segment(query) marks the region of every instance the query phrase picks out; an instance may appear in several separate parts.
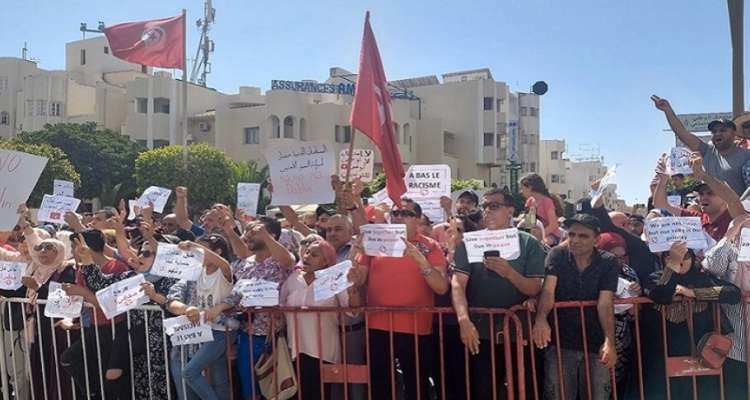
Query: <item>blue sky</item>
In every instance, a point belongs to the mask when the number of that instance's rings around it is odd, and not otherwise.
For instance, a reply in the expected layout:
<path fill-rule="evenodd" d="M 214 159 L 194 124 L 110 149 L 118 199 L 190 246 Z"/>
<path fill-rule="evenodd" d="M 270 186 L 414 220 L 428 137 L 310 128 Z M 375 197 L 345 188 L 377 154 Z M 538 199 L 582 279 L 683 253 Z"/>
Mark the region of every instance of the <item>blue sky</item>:
<path fill-rule="evenodd" d="M 239 85 L 259 86 L 268 90 L 271 79 L 325 79 L 330 66 L 339 66 L 356 71 L 364 12 L 371 10 L 373 26 L 389 80 L 489 66 L 495 79 L 508 82 L 515 90 L 527 90 L 537 79 L 549 82 L 550 92 L 542 98 L 542 138 L 565 138 L 572 154 L 582 146 L 597 146 L 607 163 L 620 163 L 618 193 L 629 202 L 644 202 L 656 158 L 673 144 L 673 136 L 662 131 L 667 124 L 648 99 L 652 93 L 670 99 L 678 113 L 731 111 L 731 50 L 726 2 L 721 0 L 687 2 L 675 0 L 593 1 L 492 0 L 467 2 L 445 1 L 283 1 L 216 0 L 216 25 L 211 33 L 216 45 L 209 85 L 226 92 L 236 92 Z M 190 21 L 202 16 L 203 1 L 115 1 L 108 0 L 32 1 L 12 1 L 3 8 L 4 21 L 18 21 L 18 24 L 0 24 L 0 56 L 19 56 L 24 41 L 28 42 L 30 56 L 40 60 L 41 68 L 64 69 L 64 42 L 80 39 L 79 22 L 86 22 L 93 28 L 100 19 L 107 24 L 175 15 L 186 7 Z M 197 29 L 188 25 L 189 55 L 194 55 L 198 37 Z"/>

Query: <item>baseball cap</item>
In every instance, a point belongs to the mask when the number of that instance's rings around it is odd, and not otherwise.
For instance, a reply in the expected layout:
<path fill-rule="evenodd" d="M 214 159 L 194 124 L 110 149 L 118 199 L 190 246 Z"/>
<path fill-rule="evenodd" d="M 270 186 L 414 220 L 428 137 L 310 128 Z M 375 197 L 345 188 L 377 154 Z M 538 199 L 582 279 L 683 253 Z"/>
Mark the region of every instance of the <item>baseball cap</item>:
<path fill-rule="evenodd" d="M 464 191 L 457 197 L 460 198 L 466 197 L 468 198 L 475 204 L 479 204 L 479 198 L 477 194 L 474 190 L 469 189 Z"/>
<path fill-rule="evenodd" d="M 599 219 L 592 215 L 588 214 L 578 213 L 572 217 L 567 219 L 563 222 L 563 228 L 568 229 L 574 225 L 579 224 L 593 230 L 597 233 L 601 232 L 601 228 Z"/>
<path fill-rule="evenodd" d="M 734 122 L 730 120 L 721 118 L 723 119 L 716 119 L 709 122 L 708 127 L 707 127 L 709 131 L 713 131 L 712 127 L 713 128 L 723 127 L 730 128 L 734 130 L 736 130 L 736 126 Z"/>

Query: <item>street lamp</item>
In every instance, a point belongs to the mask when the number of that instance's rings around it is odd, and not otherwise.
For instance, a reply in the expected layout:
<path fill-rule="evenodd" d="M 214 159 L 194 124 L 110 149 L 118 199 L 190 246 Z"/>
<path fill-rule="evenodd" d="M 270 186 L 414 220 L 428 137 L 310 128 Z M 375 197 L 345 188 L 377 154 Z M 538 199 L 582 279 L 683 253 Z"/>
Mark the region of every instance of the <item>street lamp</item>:
<path fill-rule="evenodd" d="M 744 100 L 743 45 L 744 0 L 727 0 L 729 16 L 732 51 L 732 63 L 733 117 L 736 118 L 744 113 Z"/>

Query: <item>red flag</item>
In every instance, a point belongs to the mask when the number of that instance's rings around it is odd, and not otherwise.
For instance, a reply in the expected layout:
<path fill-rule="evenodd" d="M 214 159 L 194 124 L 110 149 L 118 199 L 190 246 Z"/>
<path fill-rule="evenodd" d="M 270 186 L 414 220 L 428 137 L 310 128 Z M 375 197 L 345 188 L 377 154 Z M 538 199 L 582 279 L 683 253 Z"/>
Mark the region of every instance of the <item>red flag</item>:
<path fill-rule="evenodd" d="M 112 54 L 116 57 L 134 63 L 155 67 L 184 69 L 185 58 L 184 47 L 185 37 L 184 32 L 185 16 L 181 15 L 174 17 L 156 20 L 121 23 L 104 29 Z"/>
<path fill-rule="evenodd" d="M 369 12 L 367 12 L 365 21 L 356 89 L 350 119 L 351 126 L 367 135 L 379 149 L 381 153 L 383 167 L 386 178 L 386 188 L 389 196 L 395 204 L 400 205 L 401 196 L 406 192 L 406 186 L 404 180 L 404 171 L 398 147 L 394 137 L 394 130 L 391 112 L 391 99 L 388 89 L 388 85 L 380 57 L 376 41 L 369 22 Z"/>

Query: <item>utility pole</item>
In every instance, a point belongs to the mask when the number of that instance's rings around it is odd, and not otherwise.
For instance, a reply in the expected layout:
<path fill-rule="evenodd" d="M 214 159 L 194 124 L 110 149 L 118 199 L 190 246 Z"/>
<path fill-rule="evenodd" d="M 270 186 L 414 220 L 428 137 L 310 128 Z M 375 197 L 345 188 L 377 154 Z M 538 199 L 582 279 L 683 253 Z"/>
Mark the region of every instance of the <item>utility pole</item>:
<path fill-rule="evenodd" d="M 733 105 L 732 109 L 734 119 L 744 113 L 744 53 L 743 49 L 744 37 L 744 0 L 727 0 L 729 16 L 732 50 L 732 93 Z"/>

